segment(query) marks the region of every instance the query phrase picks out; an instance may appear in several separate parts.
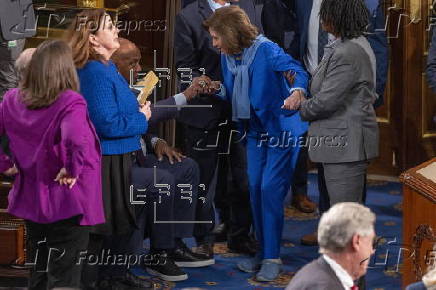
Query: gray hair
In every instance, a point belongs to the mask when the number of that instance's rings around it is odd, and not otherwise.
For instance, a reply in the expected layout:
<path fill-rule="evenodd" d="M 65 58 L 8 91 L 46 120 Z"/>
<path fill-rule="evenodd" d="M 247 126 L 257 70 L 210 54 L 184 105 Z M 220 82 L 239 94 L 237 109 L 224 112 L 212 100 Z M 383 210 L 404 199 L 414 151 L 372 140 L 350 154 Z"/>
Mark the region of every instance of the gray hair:
<path fill-rule="evenodd" d="M 36 48 L 27 48 L 21 53 L 15 62 L 15 67 L 18 73 L 19 78 L 22 79 L 23 79 L 24 74 L 29 64 L 34 52 L 35 52 Z"/>
<path fill-rule="evenodd" d="M 318 241 L 320 249 L 320 253 L 335 252 L 335 253 L 342 252 L 351 240 L 354 234 L 358 234 L 364 236 L 370 235 L 374 231 L 375 215 L 370 209 L 360 204 L 352 202 L 345 202 L 336 204 L 323 214 L 320 220 L 318 228 Z"/>

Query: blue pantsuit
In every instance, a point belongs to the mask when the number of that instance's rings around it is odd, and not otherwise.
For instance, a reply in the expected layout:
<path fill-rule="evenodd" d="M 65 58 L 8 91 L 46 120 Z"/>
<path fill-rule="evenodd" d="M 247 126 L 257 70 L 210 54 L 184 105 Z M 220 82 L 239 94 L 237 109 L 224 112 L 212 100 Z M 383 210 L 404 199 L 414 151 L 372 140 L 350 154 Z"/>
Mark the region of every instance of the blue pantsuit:
<path fill-rule="evenodd" d="M 301 120 L 298 112 L 280 109 L 284 101 L 290 94 L 290 90 L 287 86 L 282 73 L 291 71 L 296 73 L 294 87 L 306 90 L 308 76 L 300 64 L 287 54 L 275 43 L 267 41 L 259 45 L 253 60 L 249 67 L 249 107 L 250 117 L 240 121 L 246 129 L 247 167 L 251 203 L 257 240 L 261 246 L 261 259 L 279 259 L 281 237 L 283 226 L 283 202 L 289 188 L 299 151 L 298 137 L 303 135 L 307 130 L 307 124 Z M 235 77 L 228 67 L 226 56 L 221 56 L 222 68 L 225 91 L 225 98 L 229 101 L 235 103 L 234 98 L 238 98 L 233 89 L 235 84 Z M 240 65 L 241 61 L 236 58 L 236 65 Z"/>
<path fill-rule="evenodd" d="M 288 177 L 293 175 L 293 170 L 295 167 L 300 147 L 289 146 L 284 148 L 275 145 L 273 141 L 268 144 L 263 143 L 259 144 L 259 138 L 250 132 L 247 138 L 247 146 L 248 172 L 250 195 L 254 224 L 256 231 L 256 237 L 262 246 L 261 256 L 265 259 L 270 259 L 279 257 L 280 243 L 283 226 L 284 215 L 283 212 L 283 202 L 290 186 L 291 179 Z"/>

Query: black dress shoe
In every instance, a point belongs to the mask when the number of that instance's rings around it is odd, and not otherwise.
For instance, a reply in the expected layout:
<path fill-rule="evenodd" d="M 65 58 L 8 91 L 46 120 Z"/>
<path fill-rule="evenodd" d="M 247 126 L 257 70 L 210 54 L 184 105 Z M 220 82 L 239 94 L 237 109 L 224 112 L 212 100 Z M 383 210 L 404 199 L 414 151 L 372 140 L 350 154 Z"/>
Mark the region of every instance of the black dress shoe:
<path fill-rule="evenodd" d="M 224 223 L 222 223 L 216 227 L 212 233 L 213 233 L 215 237 L 214 240 L 217 242 L 223 242 L 227 241 L 227 228 Z"/>
<path fill-rule="evenodd" d="M 155 284 L 151 281 L 137 276 L 132 273 L 128 272 L 125 277 L 120 277 L 109 279 L 99 281 L 98 286 L 94 288 L 87 287 L 82 289 L 89 290 L 93 289 L 98 290 L 131 290 L 150 289 L 154 289 Z"/>
<path fill-rule="evenodd" d="M 147 272 L 151 275 L 156 276 L 163 280 L 172 282 L 181 281 L 188 279 L 188 275 L 178 267 L 172 259 L 168 255 L 165 251 L 161 251 L 161 252 L 153 254 L 155 258 L 154 258 L 152 262 L 145 266 Z"/>
<path fill-rule="evenodd" d="M 245 239 L 231 239 L 233 240 L 227 242 L 227 246 L 229 250 L 229 252 L 237 253 L 246 255 L 253 256 L 258 252 L 259 247 L 257 241 L 253 239 L 247 238 L 243 238 Z"/>
<path fill-rule="evenodd" d="M 177 266 L 182 267 L 203 267 L 211 265 L 215 263 L 213 256 L 212 257 L 204 255 L 201 253 L 196 253 L 192 252 L 189 248 L 185 246 L 180 246 L 174 249 L 170 256 L 170 258 L 174 261 Z"/>
<path fill-rule="evenodd" d="M 198 245 L 199 246 L 195 248 L 195 254 L 203 257 L 209 259 L 214 259 L 214 253 L 213 249 L 214 245 L 213 243 L 209 243 L 205 242 Z"/>

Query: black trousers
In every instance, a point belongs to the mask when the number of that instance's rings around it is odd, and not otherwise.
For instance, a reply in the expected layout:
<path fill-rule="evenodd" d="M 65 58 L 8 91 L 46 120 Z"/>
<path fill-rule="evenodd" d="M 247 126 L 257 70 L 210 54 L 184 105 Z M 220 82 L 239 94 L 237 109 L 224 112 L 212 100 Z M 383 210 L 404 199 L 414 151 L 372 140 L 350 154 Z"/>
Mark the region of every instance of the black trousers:
<path fill-rule="evenodd" d="M 220 151 L 220 147 L 217 141 L 220 138 L 219 129 L 206 130 L 185 125 L 184 131 L 185 135 L 184 142 L 186 154 L 191 158 L 197 162 L 200 172 L 198 198 L 199 200 L 196 207 L 196 221 L 201 221 L 206 223 L 196 223 L 194 226 L 194 235 L 198 243 L 205 242 L 213 242 L 213 237 L 212 233 L 215 223 L 214 200 L 216 191 L 211 184 L 217 167 L 218 155 Z"/>
<path fill-rule="evenodd" d="M 244 144 L 238 140 L 233 140 L 230 144 L 230 149 L 229 154 L 219 154 L 219 162 L 215 200 L 216 206 L 220 211 L 220 216 L 227 229 L 227 233 L 228 243 L 237 242 L 248 238 L 252 223 L 252 216 L 250 204 L 250 198 L 248 186 L 246 151 Z"/>
<path fill-rule="evenodd" d="M 299 195 L 306 195 L 307 197 L 308 170 L 307 166 L 308 158 L 308 150 L 307 146 L 302 146 L 300 149 L 299 155 L 297 160 L 296 167 L 293 173 L 293 179 L 291 184 L 293 197 L 294 196 L 298 194 Z M 305 138 L 307 135 L 306 133 Z"/>
<path fill-rule="evenodd" d="M 71 218 L 48 224 L 42 224 L 26 221 L 28 235 L 27 246 L 28 255 L 34 264 L 30 271 L 29 290 L 39 290 L 50 289 L 58 287 L 80 288 L 82 265 L 79 261 L 80 253 L 87 250 L 89 235 L 89 228 L 85 226 L 80 226 L 77 217 Z"/>
<path fill-rule="evenodd" d="M 143 167 L 152 168 L 156 167 L 156 169 L 171 175 L 174 182 L 174 205 L 172 209 L 173 213 L 173 220 L 178 222 L 174 227 L 174 236 L 177 238 L 185 238 L 192 237 L 193 233 L 196 209 L 198 203 L 202 202 L 202 200 L 198 200 L 200 173 L 198 165 L 192 158 L 185 158 L 180 162 L 170 163 L 167 157 L 164 157 L 160 162 L 154 154 L 146 154 Z M 158 235 L 163 230 L 154 222 L 152 230 Z M 156 242 L 156 246 L 160 245 Z M 186 220 L 186 223 L 181 222 Z"/>

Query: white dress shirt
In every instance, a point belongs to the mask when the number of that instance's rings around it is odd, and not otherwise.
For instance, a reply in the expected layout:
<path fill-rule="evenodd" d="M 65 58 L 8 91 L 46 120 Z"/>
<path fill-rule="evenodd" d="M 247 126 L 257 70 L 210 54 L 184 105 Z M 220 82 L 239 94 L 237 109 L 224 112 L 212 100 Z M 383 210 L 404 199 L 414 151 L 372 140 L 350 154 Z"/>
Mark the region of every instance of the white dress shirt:
<path fill-rule="evenodd" d="M 307 45 L 307 49 L 306 53 L 304 57 L 304 62 L 308 71 L 312 76 L 318 65 L 318 39 L 320 20 L 319 14 L 321 6 L 322 0 L 313 0 L 312 8 L 309 20 L 308 35 Z M 329 41 L 334 40 L 334 36 L 329 33 Z"/>
<path fill-rule="evenodd" d="M 223 5 L 222 5 L 218 3 L 213 0 L 208 0 L 209 5 L 213 12 L 215 12 L 215 10 L 220 8 L 225 7 L 230 5 L 231 4 L 227 2 Z"/>
<path fill-rule="evenodd" d="M 345 290 L 350 290 L 354 283 L 352 278 L 346 270 L 344 270 L 342 266 L 338 264 L 338 263 L 326 255 L 322 255 L 324 259 L 334 272 L 340 281 L 343 286 Z"/>

